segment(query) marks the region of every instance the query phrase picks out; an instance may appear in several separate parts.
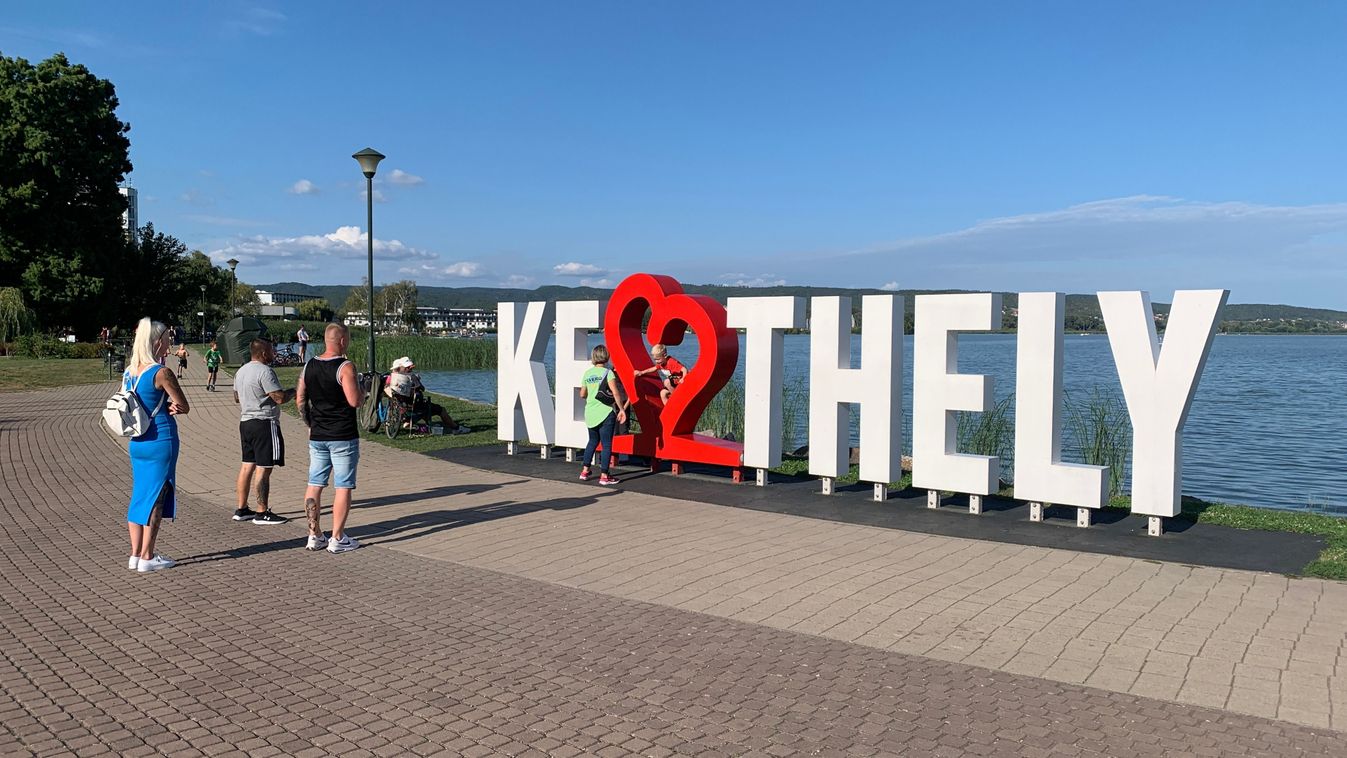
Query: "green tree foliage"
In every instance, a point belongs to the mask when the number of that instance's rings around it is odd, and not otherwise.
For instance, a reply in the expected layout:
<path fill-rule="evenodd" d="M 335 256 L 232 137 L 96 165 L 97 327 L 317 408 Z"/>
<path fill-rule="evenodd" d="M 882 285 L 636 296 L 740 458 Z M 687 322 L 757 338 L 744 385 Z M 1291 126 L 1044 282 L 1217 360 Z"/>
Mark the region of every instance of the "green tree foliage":
<path fill-rule="evenodd" d="M 261 310 L 261 304 L 256 293 L 256 289 L 254 285 L 238 282 L 233 289 L 233 309 L 236 314 L 251 316 L 257 316 Z"/>
<path fill-rule="evenodd" d="M 132 167 L 128 157 L 128 125 L 116 117 L 118 102 L 113 84 L 59 54 L 34 66 L 23 58 L 0 57 L 0 180 L 0 282 L 17 283 L 43 326 L 73 325 L 84 339 L 91 339 L 109 312 L 89 304 L 116 302 L 118 293 L 106 281 L 125 257 L 126 245 L 120 219 L 126 205 L 117 187 Z"/>
<path fill-rule="evenodd" d="M 21 291 L 17 288 L 11 287 L 2 287 L 0 291 L 0 343 L 12 341 L 23 332 L 29 316 Z"/>
<path fill-rule="evenodd" d="M 405 326 L 411 328 L 416 328 L 420 326 L 417 312 L 418 296 L 418 289 L 416 283 L 411 280 L 404 280 L 381 287 L 376 293 L 376 309 L 383 313 L 392 314 Z"/>
<path fill-rule="evenodd" d="M 296 308 L 299 319 L 306 321 L 316 321 L 325 322 L 330 320 L 333 315 L 333 311 L 326 299 L 317 298 L 302 301 L 296 304 Z"/>

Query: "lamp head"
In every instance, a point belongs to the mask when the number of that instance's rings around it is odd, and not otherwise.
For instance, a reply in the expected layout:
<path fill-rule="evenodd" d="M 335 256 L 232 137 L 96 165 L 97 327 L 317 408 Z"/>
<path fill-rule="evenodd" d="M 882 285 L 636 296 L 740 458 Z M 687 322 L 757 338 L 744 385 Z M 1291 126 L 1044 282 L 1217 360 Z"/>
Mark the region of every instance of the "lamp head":
<path fill-rule="evenodd" d="M 231 272 L 235 271 L 235 270 L 239 262 L 237 259 L 230 258 L 227 262 L 231 270 Z"/>
<path fill-rule="evenodd" d="M 385 158 L 385 156 L 372 148 L 367 148 L 352 155 L 357 160 L 363 173 L 367 179 L 372 179 L 376 173 L 379 162 Z"/>

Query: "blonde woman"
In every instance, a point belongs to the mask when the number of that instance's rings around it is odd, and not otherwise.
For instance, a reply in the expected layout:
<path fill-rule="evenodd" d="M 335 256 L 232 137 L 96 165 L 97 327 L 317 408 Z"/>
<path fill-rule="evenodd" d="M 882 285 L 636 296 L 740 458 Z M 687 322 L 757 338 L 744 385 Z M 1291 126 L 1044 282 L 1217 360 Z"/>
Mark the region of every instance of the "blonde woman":
<path fill-rule="evenodd" d="M 129 446 L 133 486 L 127 517 L 131 551 L 127 568 L 143 573 L 172 568 L 174 561 L 155 552 L 159 526 L 163 517 L 174 518 L 176 510 L 175 473 L 179 450 L 176 416 L 190 412 L 189 404 L 176 377 L 160 363 L 170 350 L 171 333 L 164 324 L 144 317 L 139 323 L 134 338 L 131 362 L 123 376 L 123 387 L 134 390 L 151 416 L 151 423 L 145 433 L 131 439 Z"/>

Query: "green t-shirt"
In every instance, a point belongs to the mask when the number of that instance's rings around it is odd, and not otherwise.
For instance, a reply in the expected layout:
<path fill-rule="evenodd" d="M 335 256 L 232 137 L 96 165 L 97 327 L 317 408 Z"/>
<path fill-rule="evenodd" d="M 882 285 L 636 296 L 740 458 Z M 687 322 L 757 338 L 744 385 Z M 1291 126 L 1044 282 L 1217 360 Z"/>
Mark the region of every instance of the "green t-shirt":
<path fill-rule="evenodd" d="M 220 352 L 215 349 L 208 349 L 205 355 L 205 360 L 208 368 L 212 370 L 218 368 L 222 357 Z"/>
<path fill-rule="evenodd" d="M 608 416 L 614 412 L 614 408 L 600 402 L 597 398 L 597 392 L 606 382 L 605 378 L 610 372 L 609 368 L 602 366 L 593 366 L 585 372 L 582 378 L 582 384 L 587 390 L 585 410 L 585 422 L 588 427 L 596 427 L 603 423 Z"/>

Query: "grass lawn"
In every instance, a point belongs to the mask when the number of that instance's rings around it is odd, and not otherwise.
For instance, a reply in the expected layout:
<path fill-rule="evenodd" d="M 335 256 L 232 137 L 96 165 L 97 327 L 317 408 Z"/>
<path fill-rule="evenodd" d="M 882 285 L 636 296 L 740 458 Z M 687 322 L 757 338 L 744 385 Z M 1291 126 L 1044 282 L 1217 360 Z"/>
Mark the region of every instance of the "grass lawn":
<path fill-rule="evenodd" d="M 107 372 L 103 359 L 81 359 L 0 357 L 0 392 L 12 392 L 102 382 L 107 381 Z"/>

